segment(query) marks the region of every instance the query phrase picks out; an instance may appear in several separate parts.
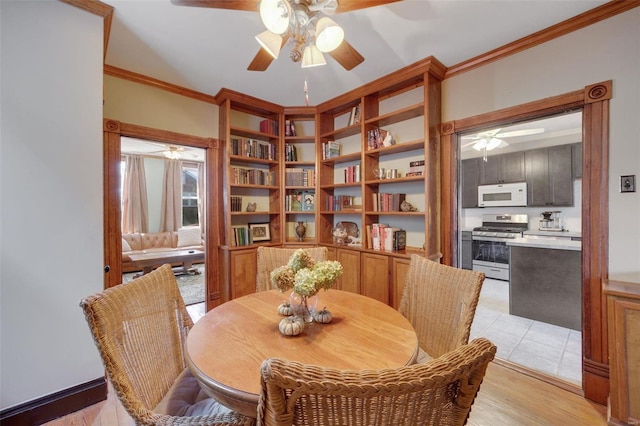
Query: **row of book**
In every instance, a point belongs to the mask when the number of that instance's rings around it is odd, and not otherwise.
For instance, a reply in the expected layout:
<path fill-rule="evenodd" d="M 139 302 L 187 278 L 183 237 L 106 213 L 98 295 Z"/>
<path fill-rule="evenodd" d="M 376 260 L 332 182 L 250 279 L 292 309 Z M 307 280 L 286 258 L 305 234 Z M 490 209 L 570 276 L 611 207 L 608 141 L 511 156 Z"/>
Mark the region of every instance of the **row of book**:
<path fill-rule="evenodd" d="M 406 175 L 407 177 L 412 176 L 421 176 L 424 174 L 425 166 L 425 160 L 418 160 L 416 161 L 411 161 L 409 164 L 409 169 Z"/>
<path fill-rule="evenodd" d="M 358 165 L 349 166 L 345 168 L 344 173 L 344 182 L 347 183 L 351 183 L 360 182 L 361 180 L 361 168 L 360 164 L 356 164 Z"/>
<path fill-rule="evenodd" d="M 298 161 L 297 150 L 296 146 L 292 144 L 285 144 L 285 161 Z"/>
<path fill-rule="evenodd" d="M 360 104 L 357 105 L 352 108 L 349 116 L 348 123 L 349 126 L 360 123 L 361 114 L 360 109 L 361 109 Z"/>
<path fill-rule="evenodd" d="M 312 191 L 296 191 L 290 193 L 285 196 L 285 211 L 313 211 L 315 208 L 315 193 Z"/>
<path fill-rule="evenodd" d="M 259 127 L 260 132 L 274 135 L 278 135 L 279 134 L 278 129 L 278 122 L 274 120 L 270 120 L 266 119 L 261 121 L 260 120 Z"/>
<path fill-rule="evenodd" d="M 367 130 L 367 143 L 368 149 L 376 149 L 381 148 L 385 146 L 390 146 L 395 144 L 395 141 L 391 133 L 386 130 L 379 128 Z"/>
<path fill-rule="evenodd" d="M 402 193 L 372 193 L 373 202 L 372 207 L 373 211 L 378 211 L 395 212 L 400 211 L 400 206 L 406 198 L 406 194 Z"/>
<path fill-rule="evenodd" d="M 285 120 L 285 136 L 296 136 L 296 131 L 295 124 L 293 120 Z"/>
<path fill-rule="evenodd" d="M 328 141 L 322 143 L 323 160 L 338 157 L 341 155 L 341 146 L 339 142 L 333 141 Z"/>
<path fill-rule="evenodd" d="M 234 225 L 230 228 L 232 228 L 232 234 L 231 245 L 232 247 L 239 246 L 245 246 L 251 244 L 251 240 L 248 225 Z"/>
<path fill-rule="evenodd" d="M 230 197 L 230 211 L 233 212 L 241 212 L 242 210 L 242 196 L 233 195 L 231 196 Z"/>
<path fill-rule="evenodd" d="M 231 180 L 232 184 L 247 184 L 269 186 L 276 186 L 276 177 L 275 173 L 276 172 L 252 168 L 247 168 L 235 167 L 231 166 Z"/>
<path fill-rule="evenodd" d="M 246 138 L 232 137 L 231 139 L 230 146 L 231 154 L 233 155 L 270 160 L 277 160 L 277 146 L 273 144 L 264 141 Z"/>
<path fill-rule="evenodd" d="M 326 204 L 325 206 L 327 211 L 361 211 L 362 206 L 355 203 L 357 202 L 356 197 L 347 195 L 329 195 L 326 200 Z"/>
<path fill-rule="evenodd" d="M 368 249 L 384 251 L 400 251 L 406 249 L 406 231 L 397 227 L 390 227 L 389 225 L 380 223 L 374 223 L 365 227 L 365 244 Z"/>
<path fill-rule="evenodd" d="M 289 168 L 285 168 L 285 186 L 306 186 L 312 187 L 316 185 L 316 176 L 315 169 Z"/>

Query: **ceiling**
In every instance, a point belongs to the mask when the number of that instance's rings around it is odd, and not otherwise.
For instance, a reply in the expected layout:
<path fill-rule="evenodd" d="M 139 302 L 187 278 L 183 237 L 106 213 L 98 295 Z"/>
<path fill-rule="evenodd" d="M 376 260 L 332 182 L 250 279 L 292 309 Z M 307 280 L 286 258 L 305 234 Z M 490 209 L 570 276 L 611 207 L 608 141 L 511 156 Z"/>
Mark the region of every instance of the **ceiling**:
<path fill-rule="evenodd" d="M 257 12 L 178 6 L 167 0 L 101 0 L 114 7 L 114 12 L 105 64 L 154 78 L 209 95 L 215 95 L 223 87 L 285 106 L 305 105 L 304 82 L 308 81 L 309 105 L 316 105 L 431 55 L 448 67 L 455 65 L 606 3 L 602 0 L 405 0 L 385 5 L 338 14 L 332 18 L 345 29 L 345 39 L 365 57 L 365 61 L 348 72 L 327 54 L 325 66 L 303 69 L 288 58 L 289 46 L 284 47 L 278 59 L 264 72 L 248 71 L 247 67 L 259 49 L 254 36 L 265 30 Z"/>

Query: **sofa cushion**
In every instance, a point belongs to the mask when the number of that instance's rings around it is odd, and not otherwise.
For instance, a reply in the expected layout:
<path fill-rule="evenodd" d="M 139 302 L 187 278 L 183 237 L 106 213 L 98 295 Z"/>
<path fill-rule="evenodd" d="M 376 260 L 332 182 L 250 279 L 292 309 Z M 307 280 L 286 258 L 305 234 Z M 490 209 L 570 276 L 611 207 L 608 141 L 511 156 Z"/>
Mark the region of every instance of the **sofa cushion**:
<path fill-rule="evenodd" d="M 129 244 L 125 238 L 122 238 L 122 250 L 123 252 L 132 251 L 132 249 Z"/>
<path fill-rule="evenodd" d="M 201 231 L 200 227 L 186 227 L 178 230 L 178 238 L 177 247 L 181 248 L 191 246 L 197 246 L 202 244 Z"/>
<path fill-rule="evenodd" d="M 178 377 L 172 386 L 158 405 L 154 408 L 153 412 L 174 416 L 184 416 L 191 417 L 230 413 L 230 409 L 224 406 L 213 399 L 207 396 L 191 373 L 187 367 Z"/>

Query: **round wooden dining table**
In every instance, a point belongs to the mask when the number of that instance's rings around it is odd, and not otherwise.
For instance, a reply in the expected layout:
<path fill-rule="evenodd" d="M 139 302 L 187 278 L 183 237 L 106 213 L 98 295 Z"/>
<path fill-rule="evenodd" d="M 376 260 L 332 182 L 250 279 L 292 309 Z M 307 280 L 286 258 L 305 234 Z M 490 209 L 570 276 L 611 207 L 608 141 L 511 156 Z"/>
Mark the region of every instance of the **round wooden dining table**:
<path fill-rule="evenodd" d="M 349 292 L 332 289 L 318 293 L 319 300 L 318 308 L 326 307 L 333 315 L 333 319 L 329 324 L 312 323 L 306 325 L 302 334 L 292 337 L 281 335 L 278 329 L 279 321 L 284 317 L 279 314 L 277 308 L 279 304 L 288 299 L 288 295 L 276 290 L 262 291 L 235 299 L 218 306 L 204 315 L 189 332 L 186 344 L 186 360 L 189 368 L 207 394 L 232 409 L 247 416 L 256 417 L 260 386 L 260 365 L 266 358 L 281 358 L 320 366 L 346 370 L 362 370 L 392 368 L 413 364 L 417 357 L 419 347 L 416 333 L 408 320 L 393 308 L 374 299 Z"/>

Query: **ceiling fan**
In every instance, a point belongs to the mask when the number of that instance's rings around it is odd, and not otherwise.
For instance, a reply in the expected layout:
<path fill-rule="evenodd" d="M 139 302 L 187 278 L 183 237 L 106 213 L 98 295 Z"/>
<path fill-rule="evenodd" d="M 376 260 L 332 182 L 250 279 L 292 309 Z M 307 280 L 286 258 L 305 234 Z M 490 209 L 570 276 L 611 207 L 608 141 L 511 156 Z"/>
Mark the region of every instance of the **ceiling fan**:
<path fill-rule="evenodd" d="M 462 141 L 471 140 L 470 142 L 464 143 L 461 147 L 461 149 L 471 146 L 478 151 L 483 151 L 484 155 L 484 161 L 487 161 L 487 151 L 508 146 L 509 144 L 504 138 L 532 135 L 542 133 L 546 130 L 542 128 L 525 129 L 503 132 L 501 128 L 485 131 L 475 134 L 462 136 Z"/>
<path fill-rule="evenodd" d="M 191 157 L 196 158 L 196 155 L 188 151 L 185 147 L 173 145 L 165 145 L 165 148 L 161 150 L 149 152 L 151 154 L 162 154 L 165 158 L 170 159 L 181 159 L 184 155 Z"/>
<path fill-rule="evenodd" d="M 183 6 L 205 7 L 247 11 L 258 11 L 267 30 L 257 35 L 256 39 L 260 45 L 260 49 L 249 65 L 247 70 L 256 71 L 265 71 L 273 60 L 278 58 L 281 49 L 287 42 L 293 46 L 289 56 L 295 62 L 300 62 L 303 68 L 317 66 L 326 64 L 323 53 L 328 53 L 347 70 L 351 70 L 364 61 L 364 57 L 344 39 L 344 30 L 327 15 L 372 7 L 395 2 L 400 0 L 170 0 L 173 4 Z"/>

